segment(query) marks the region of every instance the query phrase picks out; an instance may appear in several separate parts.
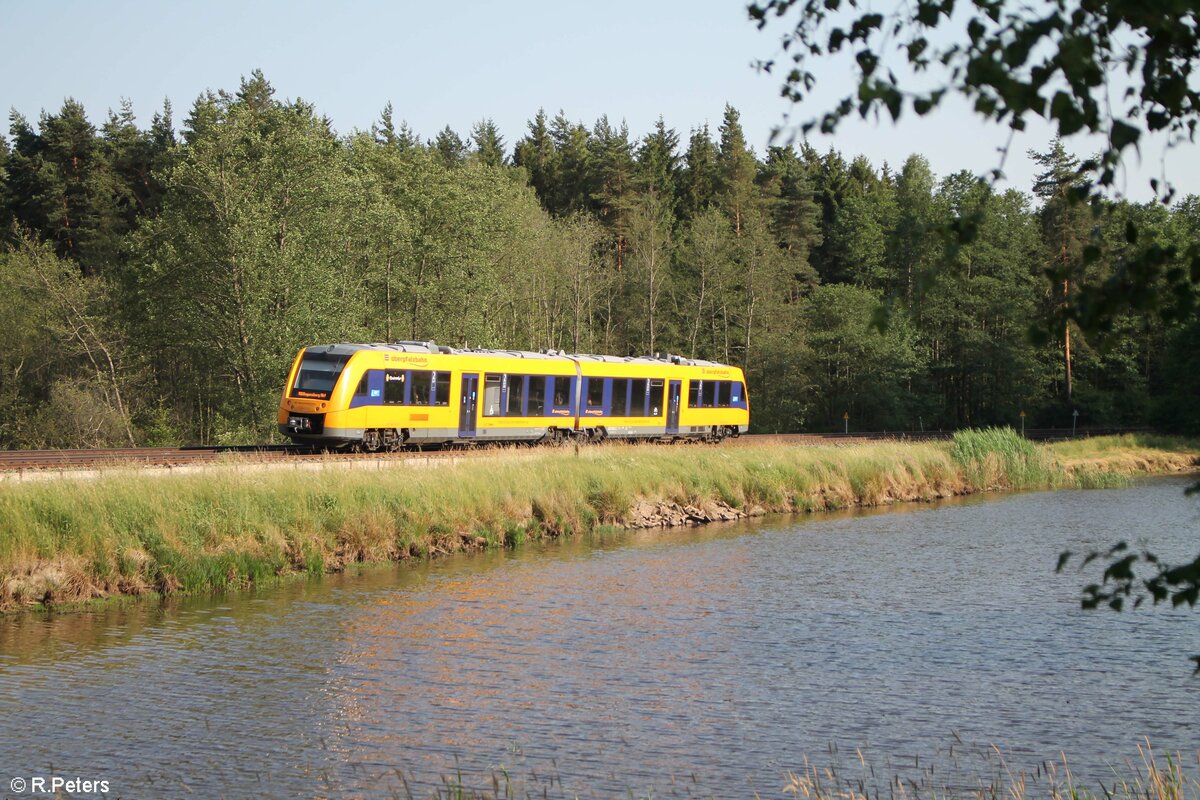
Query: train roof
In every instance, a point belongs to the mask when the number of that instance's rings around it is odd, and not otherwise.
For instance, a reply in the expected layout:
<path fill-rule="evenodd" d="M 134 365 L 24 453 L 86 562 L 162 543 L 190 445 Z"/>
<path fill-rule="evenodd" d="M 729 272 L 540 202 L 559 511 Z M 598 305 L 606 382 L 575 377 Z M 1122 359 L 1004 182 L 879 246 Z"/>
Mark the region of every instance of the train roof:
<path fill-rule="evenodd" d="M 470 355 L 503 358 L 539 360 L 570 360 L 583 362 L 633 364 L 673 364 L 685 366 L 700 366 L 725 367 L 729 365 L 701 359 L 690 359 L 667 353 L 660 353 L 648 356 L 632 356 L 626 357 L 592 354 L 569 354 L 560 350 L 525 351 L 476 348 L 454 348 L 438 345 L 431 341 L 399 341 L 388 343 L 343 343 L 309 346 L 305 351 L 347 356 L 360 351 L 457 355 Z"/>

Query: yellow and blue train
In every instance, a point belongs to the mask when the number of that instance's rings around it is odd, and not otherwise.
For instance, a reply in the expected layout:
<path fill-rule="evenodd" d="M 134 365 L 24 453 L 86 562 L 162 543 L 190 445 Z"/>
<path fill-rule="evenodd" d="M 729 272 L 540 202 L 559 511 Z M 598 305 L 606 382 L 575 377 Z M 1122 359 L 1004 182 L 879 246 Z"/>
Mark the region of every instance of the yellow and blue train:
<path fill-rule="evenodd" d="M 429 342 L 403 342 L 380 344 L 335 344 L 306 347 L 297 356 L 290 372 L 278 414 L 279 430 L 295 442 L 378 451 L 421 445 L 487 441 L 562 441 L 576 437 L 596 441 L 606 439 L 699 439 L 714 441 L 746 432 L 750 420 L 744 373 L 737 367 L 676 356 L 630 357 L 473 349 L 454 349 Z"/>

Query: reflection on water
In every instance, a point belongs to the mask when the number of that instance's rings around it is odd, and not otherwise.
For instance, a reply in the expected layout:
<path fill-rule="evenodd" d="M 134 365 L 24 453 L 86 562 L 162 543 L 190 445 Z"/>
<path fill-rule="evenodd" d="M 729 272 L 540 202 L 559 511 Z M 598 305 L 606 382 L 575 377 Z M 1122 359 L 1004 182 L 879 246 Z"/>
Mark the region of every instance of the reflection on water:
<path fill-rule="evenodd" d="M 482 789 L 510 774 L 523 792 L 602 797 L 628 789 L 657 796 L 778 796 L 786 773 L 836 747 L 902 769 L 919 766 L 956 743 L 999 745 L 1012 768 L 1028 768 L 1065 750 L 1078 780 L 1110 777 L 1109 764 L 1136 757 L 1136 744 L 1147 735 L 1158 750 L 1197 753 L 1200 680 L 1192 679 L 1186 656 L 1200 651 L 1200 631 L 1192 612 L 1084 613 L 1078 610 L 1079 578 L 1052 575 L 1056 554 L 1146 535 L 1164 555 L 1194 556 L 1200 519 L 1177 479 L 1126 490 L 1034 494 L 897 511 L 620 535 L 287 584 L 252 595 L 0 621 L 0 775 L 59 774 L 108 779 L 121 796 L 425 796 L 450 774 Z"/>

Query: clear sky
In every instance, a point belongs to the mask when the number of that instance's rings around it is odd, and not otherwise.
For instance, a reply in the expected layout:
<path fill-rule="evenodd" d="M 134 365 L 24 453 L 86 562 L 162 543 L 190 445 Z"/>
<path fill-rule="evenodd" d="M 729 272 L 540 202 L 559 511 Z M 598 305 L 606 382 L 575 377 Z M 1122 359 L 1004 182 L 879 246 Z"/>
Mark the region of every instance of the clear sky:
<path fill-rule="evenodd" d="M 447 123 L 465 137 L 476 120 L 493 118 L 510 149 L 540 107 L 590 125 L 602 114 L 626 122 L 635 138 L 649 132 L 659 115 L 686 140 L 690 130 L 708 122 L 715 136 L 726 102 L 739 109 L 749 141 L 759 153 L 789 110 L 797 121 L 810 115 L 779 98 L 777 79 L 753 71 L 751 62 L 776 54 L 780 25 L 761 33 L 745 16 L 745 0 L 645 0 L 489 2 L 348 2 L 212 0 L 197 2 L 0 0 L 4 46 L 0 50 L 0 105 L 35 121 L 42 110 L 56 111 L 68 95 L 82 102 L 96 124 L 128 97 L 143 125 L 168 97 L 179 126 L 196 97 L 206 89 L 235 91 L 241 77 L 261 68 L 281 98 L 304 98 L 330 119 L 340 133 L 369 128 L 387 102 L 421 137 L 430 138 Z M 926 155 L 939 177 L 961 169 L 985 172 L 999 165 L 998 151 L 1008 132 L 980 122 L 958 102 L 923 120 L 846 123 L 834 139 L 814 138 L 822 151 L 832 144 L 848 158 L 864 153 L 877 166 L 886 161 L 896 169 L 913 151 Z M 1200 160 L 1191 144 L 1170 152 L 1163 163 L 1161 146 L 1144 148 L 1143 164 L 1131 163 L 1123 187 L 1132 200 L 1149 200 L 1148 178 L 1167 175 L 1181 193 L 1200 192 Z M 1013 142 L 1005 169 L 1011 186 L 1028 192 L 1034 170 L 1024 152 L 1047 149 L 1050 129 L 1036 124 Z M 844 94 L 851 74 L 844 64 L 829 64 L 820 80 Z M 1080 156 L 1096 147 L 1081 139 L 1067 145 Z"/>

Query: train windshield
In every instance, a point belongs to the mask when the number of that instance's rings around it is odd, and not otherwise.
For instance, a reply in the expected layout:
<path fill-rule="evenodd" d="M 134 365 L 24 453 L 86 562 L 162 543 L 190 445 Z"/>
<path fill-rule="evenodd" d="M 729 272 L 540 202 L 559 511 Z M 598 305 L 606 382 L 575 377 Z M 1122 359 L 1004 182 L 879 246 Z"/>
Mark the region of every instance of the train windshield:
<path fill-rule="evenodd" d="M 291 396 L 324 400 L 329 399 L 333 388 L 350 357 L 349 354 L 306 352 L 303 357 L 291 392 Z"/>

